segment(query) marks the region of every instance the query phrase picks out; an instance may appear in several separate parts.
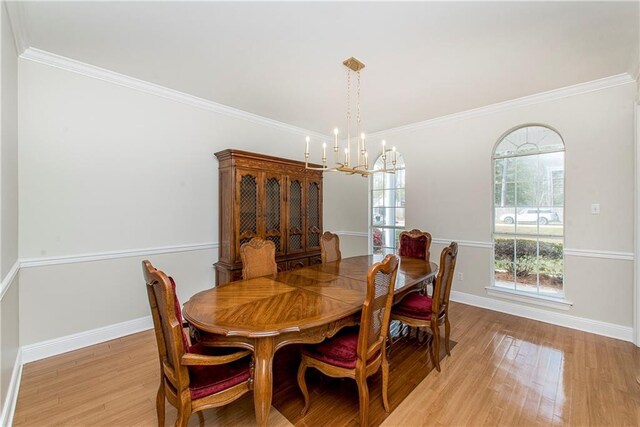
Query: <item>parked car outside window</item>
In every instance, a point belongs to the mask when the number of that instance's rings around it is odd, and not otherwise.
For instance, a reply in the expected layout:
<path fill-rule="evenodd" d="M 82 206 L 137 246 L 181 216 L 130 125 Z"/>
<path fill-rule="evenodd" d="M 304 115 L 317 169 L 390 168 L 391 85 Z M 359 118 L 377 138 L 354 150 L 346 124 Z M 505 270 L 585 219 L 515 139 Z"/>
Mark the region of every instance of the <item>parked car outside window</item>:
<path fill-rule="evenodd" d="M 537 222 L 542 225 L 545 225 L 551 222 L 559 222 L 559 215 L 551 209 L 546 209 L 526 208 L 519 211 L 516 216 L 518 222 Z M 514 215 L 510 213 L 508 214 L 504 214 L 499 217 L 500 221 L 506 224 L 513 224 L 515 221 Z"/>

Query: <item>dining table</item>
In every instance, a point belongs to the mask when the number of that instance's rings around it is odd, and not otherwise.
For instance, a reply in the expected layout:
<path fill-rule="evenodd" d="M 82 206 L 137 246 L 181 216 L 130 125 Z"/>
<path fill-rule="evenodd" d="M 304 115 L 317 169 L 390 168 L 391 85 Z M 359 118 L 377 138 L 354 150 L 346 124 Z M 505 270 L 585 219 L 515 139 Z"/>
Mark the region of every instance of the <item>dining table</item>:
<path fill-rule="evenodd" d="M 196 293 L 185 303 L 183 313 L 198 340 L 205 345 L 248 348 L 254 352 L 254 377 L 253 381 L 255 416 L 258 426 L 267 425 L 272 399 L 273 379 L 272 365 L 275 352 L 288 344 L 317 343 L 336 334 L 341 328 L 358 324 L 367 289 L 367 273 L 371 265 L 382 260 L 384 255 L 363 255 L 278 273 L 274 276 L 268 276 L 232 282 Z M 394 298 L 396 302 L 436 275 L 438 267 L 435 263 L 415 258 L 399 257 L 400 261 L 395 285 Z"/>

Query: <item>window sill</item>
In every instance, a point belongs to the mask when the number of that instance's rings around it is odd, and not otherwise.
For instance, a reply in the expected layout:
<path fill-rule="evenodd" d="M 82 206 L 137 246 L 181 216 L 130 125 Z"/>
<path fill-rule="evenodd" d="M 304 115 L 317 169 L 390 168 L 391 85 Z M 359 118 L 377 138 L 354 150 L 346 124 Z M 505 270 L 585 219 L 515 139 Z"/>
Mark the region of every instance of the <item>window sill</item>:
<path fill-rule="evenodd" d="M 524 292 L 501 288 L 493 286 L 485 287 L 488 295 L 510 300 L 556 309 L 565 310 L 569 310 L 574 303 L 562 297 L 553 297 L 529 294 Z"/>

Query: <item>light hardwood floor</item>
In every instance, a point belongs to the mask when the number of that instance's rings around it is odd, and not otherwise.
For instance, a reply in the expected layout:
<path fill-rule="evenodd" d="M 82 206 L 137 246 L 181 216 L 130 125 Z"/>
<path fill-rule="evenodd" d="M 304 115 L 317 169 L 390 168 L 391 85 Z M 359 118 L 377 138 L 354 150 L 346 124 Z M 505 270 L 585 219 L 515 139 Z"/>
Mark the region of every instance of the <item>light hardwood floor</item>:
<path fill-rule="evenodd" d="M 383 426 L 438 425 L 545 425 L 549 424 L 611 426 L 640 425 L 640 385 L 635 381 L 640 372 L 640 349 L 629 343 L 460 304 L 451 303 L 452 337 L 458 344 L 442 362 L 442 373 L 433 371 L 400 405 L 384 422 Z M 73 425 L 80 426 L 112 425 L 156 425 L 154 397 L 158 384 L 158 362 L 153 333 L 149 331 L 25 365 L 14 422 L 15 426 Z M 207 425 L 255 425 L 252 401 L 250 395 L 224 408 L 205 411 Z M 286 426 L 291 424 L 272 407 L 269 424 L 273 426 Z M 167 405 L 167 424 L 175 421 L 175 410 Z M 192 416 L 190 425 L 198 425 L 198 417 Z"/>

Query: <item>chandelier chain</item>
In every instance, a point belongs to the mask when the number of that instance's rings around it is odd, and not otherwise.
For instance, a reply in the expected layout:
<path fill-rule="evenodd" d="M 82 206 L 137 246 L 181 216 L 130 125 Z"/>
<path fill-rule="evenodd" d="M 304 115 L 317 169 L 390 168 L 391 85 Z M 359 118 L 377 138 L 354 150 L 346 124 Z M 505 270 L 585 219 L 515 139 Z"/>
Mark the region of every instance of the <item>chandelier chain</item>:
<path fill-rule="evenodd" d="M 350 73 L 348 69 L 347 70 L 347 117 L 350 122 L 351 117 L 350 98 L 351 89 L 350 88 Z"/>
<path fill-rule="evenodd" d="M 357 71 L 357 117 L 358 131 L 360 131 L 361 120 L 360 103 L 360 71 Z"/>

